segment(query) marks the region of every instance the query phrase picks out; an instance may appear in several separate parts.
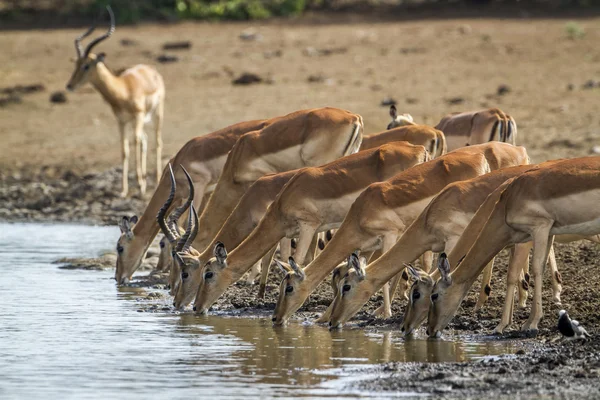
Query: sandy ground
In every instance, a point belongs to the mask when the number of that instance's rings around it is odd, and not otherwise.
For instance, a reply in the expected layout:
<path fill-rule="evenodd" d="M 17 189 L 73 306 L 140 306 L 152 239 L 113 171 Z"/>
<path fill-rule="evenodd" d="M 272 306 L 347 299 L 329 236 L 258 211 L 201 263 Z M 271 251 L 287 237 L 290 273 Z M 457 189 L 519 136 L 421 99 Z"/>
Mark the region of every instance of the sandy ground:
<path fill-rule="evenodd" d="M 533 161 L 588 155 L 600 141 L 600 116 L 598 109 L 600 70 L 600 19 L 586 19 L 576 22 L 586 31 L 583 39 L 571 40 L 566 35 L 566 20 L 509 20 L 475 19 L 470 20 L 350 23 L 186 24 L 167 26 L 118 27 L 115 37 L 101 46 L 110 67 L 117 69 L 140 62 L 154 64 L 158 54 L 177 55 L 179 62 L 157 65 L 166 82 L 165 159 L 173 155 L 188 139 L 245 119 L 270 117 L 303 108 L 331 105 L 362 114 L 367 134 L 383 129 L 388 121 L 387 107 L 380 106 L 383 98 L 397 99 L 399 111 L 411 113 L 417 121 L 434 125 L 445 113 L 496 105 L 514 116 L 518 125 L 518 143 L 526 146 Z M 90 86 L 68 95 L 66 104 L 49 103 L 50 92 L 63 89 L 72 68 L 74 30 L 2 32 L 0 46 L 9 55 L 0 66 L 0 88 L 42 83 L 46 90 L 20 96 L 22 102 L 0 105 L 0 220 L 50 220 L 113 223 L 122 214 L 143 211 L 146 199 L 137 195 L 131 175 L 132 198 L 119 200 L 119 143 L 115 120 L 109 108 Z M 545 297 L 546 315 L 531 352 L 500 360 L 501 364 L 438 365 L 394 364 L 379 367 L 379 378 L 360 385 L 370 390 L 410 390 L 437 394 L 443 397 L 519 396 L 524 398 L 561 397 L 595 398 L 599 395 L 598 370 L 599 366 L 600 298 L 592 286 L 600 277 L 597 267 L 600 248 L 592 244 L 557 245 L 558 265 L 564 280 L 563 305 L 593 333 L 593 339 L 582 345 L 554 343 L 557 306 L 551 305 L 548 289 Z M 498 321 L 505 283 L 506 255 L 501 256 L 492 281 L 492 297 L 486 308 L 474 316 L 475 291 L 469 297 L 446 335 L 486 336 Z M 280 277 L 273 272 L 265 300 L 255 300 L 256 287 L 238 282 L 214 307 L 222 312 L 269 314 L 274 307 Z M 388 321 L 374 320 L 369 314 L 382 300 L 377 295 L 357 317 L 357 325 L 371 330 L 397 329 L 405 303 L 398 299 L 394 304 L 394 318 Z M 324 282 L 301 310 L 297 318 L 312 319 L 330 303 L 331 289 Z M 245 87 L 231 85 L 232 80 L 243 72 L 254 72 L 271 82 Z M 191 40 L 192 50 L 163 53 L 162 43 L 174 40 Z M 80 261 L 76 268 L 114 267 L 114 256 L 107 255 L 97 262 Z M 165 284 L 160 275 L 132 283 L 152 287 L 160 293 Z M 254 41 L 241 41 L 239 34 L 250 27 L 261 37 Z M 150 137 L 149 164 L 152 171 L 153 130 L 146 129 Z M 523 322 L 529 309 L 517 311 L 516 324 Z M 135 40 L 135 46 L 122 47 L 120 39 Z M 496 94 L 500 85 L 509 86 L 508 94 Z M 157 257 L 149 257 L 145 267 L 150 268 Z M 592 89 L 583 88 L 592 79 Z M 497 339 L 513 337 L 511 332 Z"/>

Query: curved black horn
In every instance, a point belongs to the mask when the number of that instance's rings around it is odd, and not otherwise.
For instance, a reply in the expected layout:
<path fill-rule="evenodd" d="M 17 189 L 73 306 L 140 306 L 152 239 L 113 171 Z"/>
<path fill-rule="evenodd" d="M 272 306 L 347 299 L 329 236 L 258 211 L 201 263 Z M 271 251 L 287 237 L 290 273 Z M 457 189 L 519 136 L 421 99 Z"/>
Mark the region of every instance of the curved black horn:
<path fill-rule="evenodd" d="M 114 33 L 115 29 L 115 19 L 114 14 L 110 5 L 107 5 L 106 8 L 109 14 L 110 18 L 110 26 L 107 32 L 103 35 L 95 39 L 89 43 L 85 50 L 84 57 L 87 57 L 92 49 L 98 44 L 104 40 L 108 38 Z M 92 29 L 88 34 L 94 30 Z"/>
<path fill-rule="evenodd" d="M 181 216 L 190 206 L 194 198 L 195 194 L 195 188 L 191 177 L 184 167 L 180 165 L 186 176 L 188 182 L 189 190 L 189 194 L 187 199 L 185 203 L 179 207 L 174 210 L 169 217 L 168 222 L 168 226 L 170 227 L 171 231 L 175 232 L 177 239 L 180 236 L 178 226 L 178 221 Z"/>
<path fill-rule="evenodd" d="M 157 215 L 157 221 L 164 235 L 166 236 L 170 243 L 175 243 L 179 235 L 174 233 L 168 225 L 165 219 L 165 215 L 172 203 L 175 195 L 176 187 L 176 183 L 171 164 L 168 164 L 170 174 L 171 182 L 171 190 L 169 196 L 166 201 L 160 209 Z"/>
<path fill-rule="evenodd" d="M 195 209 L 192 200 L 190 207 L 188 222 L 185 232 L 181 237 L 177 243 L 177 245 L 175 251 L 178 253 L 183 251 L 183 249 L 187 243 L 188 240 L 192 234 L 194 221 L 193 216 Z"/>
<path fill-rule="evenodd" d="M 81 46 L 81 40 L 82 40 L 88 36 L 95 30 L 96 26 L 96 21 L 94 21 L 94 22 L 86 32 L 76 38 L 74 42 L 75 43 L 75 47 L 77 54 L 78 58 L 82 58 L 83 54 L 83 50 Z"/>
<path fill-rule="evenodd" d="M 188 252 L 196 236 L 197 236 L 199 223 L 197 213 L 192 203 L 189 221 L 189 227 L 193 222 L 193 227 L 190 234 L 187 238 L 185 242 L 181 251 L 184 252 Z"/>

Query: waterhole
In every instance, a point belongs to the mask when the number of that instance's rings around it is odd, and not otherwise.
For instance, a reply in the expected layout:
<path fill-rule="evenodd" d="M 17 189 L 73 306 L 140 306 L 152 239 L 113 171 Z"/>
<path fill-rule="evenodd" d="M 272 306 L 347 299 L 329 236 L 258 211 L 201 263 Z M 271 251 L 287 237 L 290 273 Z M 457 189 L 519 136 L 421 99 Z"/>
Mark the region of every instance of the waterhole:
<path fill-rule="evenodd" d="M 153 301 L 160 305 L 159 312 L 139 312 L 139 294 L 146 289 L 118 289 L 112 279 L 113 271 L 60 270 L 52 261 L 65 256 L 93 257 L 114 247 L 119 233 L 117 228 L 69 225 L 17 224 L 0 224 L 0 398 L 175 398 L 179 399 L 256 397 L 368 397 L 376 394 L 346 390 L 345 381 L 369 378 L 356 370 L 368 365 L 390 361 L 418 361 L 433 362 L 466 361 L 488 356 L 515 352 L 518 345 L 506 341 L 472 342 L 405 340 L 398 331 L 371 332 L 360 329 L 349 329 L 331 332 L 323 327 L 311 324 L 293 323 L 284 327 L 273 328 L 268 317 L 195 316 L 189 313 L 176 313 L 167 307 L 171 301 L 167 296 Z"/>

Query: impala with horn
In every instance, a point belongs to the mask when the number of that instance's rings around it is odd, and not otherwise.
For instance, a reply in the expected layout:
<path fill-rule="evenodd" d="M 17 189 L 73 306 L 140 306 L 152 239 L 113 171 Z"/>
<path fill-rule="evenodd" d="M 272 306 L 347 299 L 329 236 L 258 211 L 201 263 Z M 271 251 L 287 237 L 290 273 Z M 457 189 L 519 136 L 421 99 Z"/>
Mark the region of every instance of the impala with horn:
<path fill-rule="evenodd" d="M 304 268 L 301 275 L 291 270 L 281 282 L 278 302 L 273 317 L 274 324 L 282 324 L 302 305 L 309 295 L 330 272 L 353 251 L 371 252 L 381 249 L 384 253 L 392 247 L 401 235 L 433 198 L 450 183 L 469 179 L 504 167 L 527 164 L 529 159 L 524 148 L 502 143 L 495 142 L 486 144 L 459 149 L 438 158 L 404 171 L 381 183 L 374 183 L 361 193 L 351 207 L 339 229 L 320 255 Z M 384 289 L 384 305 L 377 311 L 387 317 L 392 316 L 389 300 L 389 289 L 386 285 Z M 328 319 L 331 308 L 322 316 L 321 321 Z"/>
<path fill-rule="evenodd" d="M 161 154 L 163 144 L 161 134 L 163 120 L 165 89 L 162 76 L 153 68 L 147 65 L 137 65 L 127 69 L 116 76 L 105 64 L 106 53 L 91 53 L 94 47 L 111 36 L 115 30 L 115 19 L 111 7 L 106 6 L 110 17 L 110 26 L 107 32 L 89 43 L 85 50 L 81 47 L 81 40 L 92 34 L 96 27 L 95 23 L 84 33 L 75 39 L 75 46 L 77 57 L 75 68 L 66 88 L 71 92 L 89 81 L 110 106 L 118 122 L 121 139 L 122 161 L 122 187 L 121 196 L 126 197 L 128 190 L 129 142 L 127 128 L 133 126 L 135 145 L 136 174 L 141 194 L 145 194 L 146 186 L 146 167 L 147 137 L 143 129 L 145 123 L 152 121 L 154 125 L 156 140 L 156 176 L 159 181 L 161 174 Z"/>
<path fill-rule="evenodd" d="M 450 265 L 459 265 L 451 272 L 446 266 L 439 270 L 441 277 L 435 284 L 431 298 L 427 327 L 428 337 L 439 337 L 458 309 L 467 292 L 487 263 L 504 247 L 516 243 L 533 242 L 532 277 L 534 284 L 534 299 L 529 317 L 521 329 L 537 332 L 538 324 L 543 315 L 542 302 L 542 272 L 555 235 L 564 234 L 588 236 L 600 234 L 600 157 L 584 157 L 559 162 L 527 172 L 506 182 L 490 195 L 470 222 L 454 250 L 448 256 Z M 502 330 L 509 323 L 508 311 L 512 312 L 515 280 L 509 280 L 503 316 L 498 331 Z M 469 248 L 467 253 L 457 252 L 461 241 L 468 243 L 460 249 Z"/>
<path fill-rule="evenodd" d="M 516 142 L 517 128 L 515 120 L 510 116 L 497 108 L 490 108 L 483 110 L 448 114 L 442 118 L 435 128 L 443 132 L 446 139 L 448 151 L 451 151 L 461 147 L 495 141 L 510 143 L 514 145 Z M 390 113 L 392 120 L 388 127 L 388 129 L 413 123 L 409 114 L 398 115 L 395 106 L 391 106 Z"/>
<path fill-rule="evenodd" d="M 345 323 L 386 283 L 401 273 L 407 265 L 426 251 L 441 252 L 450 252 L 456 245 L 469 222 L 489 195 L 507 180 L 537 167 L 537 165 L 522 165 L 502 169 L 467 180 L 450 184 L 433 199 L 408 228 L 392 248 L 381 257 L 366 267 L 353 273 L 341 271 L 337 274 L 343 278 L 336 285 L 335 298 L 331 316 L 333 326 Z M 407 280 L 411 276 L 415 282 L 411 288 L 408 305 L 406 309 L 402 330 L 410 333 L 424 320 L 429 303 L 428 291 L 422 288 L 432 281 L 429 275 L 413 268 L 409 274 L 402 273 L 402 279 Z M 475 309 L 482 307 L 491 292 L 490 282 L 493 259 L 486 268 L 486 273 L 482 282 L 481 294 Z M 560 287 L 558 283 L 554 286 L 556 298 L 560 296 Z M 521 287 L 520 297 L 524 303 L 527 293 Z M 394 293 L 398 280 L 391 283 L 390 293 Z"/>
<path fill-rule="evenodd" d="M 381 181 L 423 162 L 429 160 L 429 154 L 423 146 L 417 146 L 404 142 L 394 142 L 375 149 L 363 151 L 340 159 L 320 167 L 305 168 L 298 172 L 288 183 L 269 207 L 266 214 L 251 234 L 229 255 L 224 244 L 218 243 L 214 250 L 215 257 L 206 264 L 196 299 L 194 309 L 203 314 L 229 286 L 234 283 L 258 260 L 276 245 L 278 241 L 285 237 L 289 238 L 298 237 L 296 248 L 296 258 L 303 261 L 307 256 L 309 247 L 318 233 L 338 226 L 355 199 L 368 185 L 375 181 Z M 269 266 L 262 271 L 261 287 L 264 292 Z"/>
<path fill-rule="evenodd" d="M 206 135 L 193 138 L 184 145 L 170 161 L 170 165 L 182 165 L 190 174 L 195 187 L 195 204 L 200 205 L 200 209 L 214 189 L 225 163 L 228 154 L 236 142 L 243 134 L 261 129 L 273 122 L 276 118 L 269 120 L 257 120 L 238 123 Z M 117 243 L 117 264 L 115 277 L 118 283 L 126 283 L 134 272 L 139 266 L 146 252 L 159 230 L 156 215 L 171 191 L 171 177 L 169 168 L 165 167 L 158 185 L 149 203 L 139 221 L 135 217 L 135 222 L 128 221 L 125 227 L 121 221 L 122 229 L 122 234 Z M 174 204 L 180 204 L 186 195 L 186 179 L 181 178 L 181 174 L 176 174 L 177 186 L 173 201 Z M 160 242 L 165 248 L 161 253 L 161 258 L 170 263 L 172 258 L 170 246 L 167 239 Z M 169 267 L 161 265 L 162 270 Z"/>

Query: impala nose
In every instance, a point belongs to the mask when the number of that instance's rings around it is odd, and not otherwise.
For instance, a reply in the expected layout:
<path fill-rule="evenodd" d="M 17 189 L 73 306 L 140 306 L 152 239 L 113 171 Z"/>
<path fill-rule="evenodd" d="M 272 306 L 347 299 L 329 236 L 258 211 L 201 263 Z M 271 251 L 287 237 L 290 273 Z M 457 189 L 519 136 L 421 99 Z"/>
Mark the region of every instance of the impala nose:
<path fill-rule="evenodd" d="M 401 332 L 404 332 L 405 331 L 405 327 L 403 325 L 401 328 Z"/>
<path fill-rule="evenodd" d="M 277 321 L 277 317 L 272 317 L 272 322 L 276 322 Z"/>
<path fill-rule="evenodd" d="M 66 86 L 66 90 L 71 91 L 73 90 L 73 88 L 71 84 L 67 84 Z"/>
<path fill-rule="evenodd" d="M 430 335 L 430 331 L 428 327 L 426 330 L 426 334 L 429 336 Z"/>
<path fill-rule="evenodd" d="M 197 311 L 197 307 L 195 305 L 193 308 L 193 311 Z"/>

